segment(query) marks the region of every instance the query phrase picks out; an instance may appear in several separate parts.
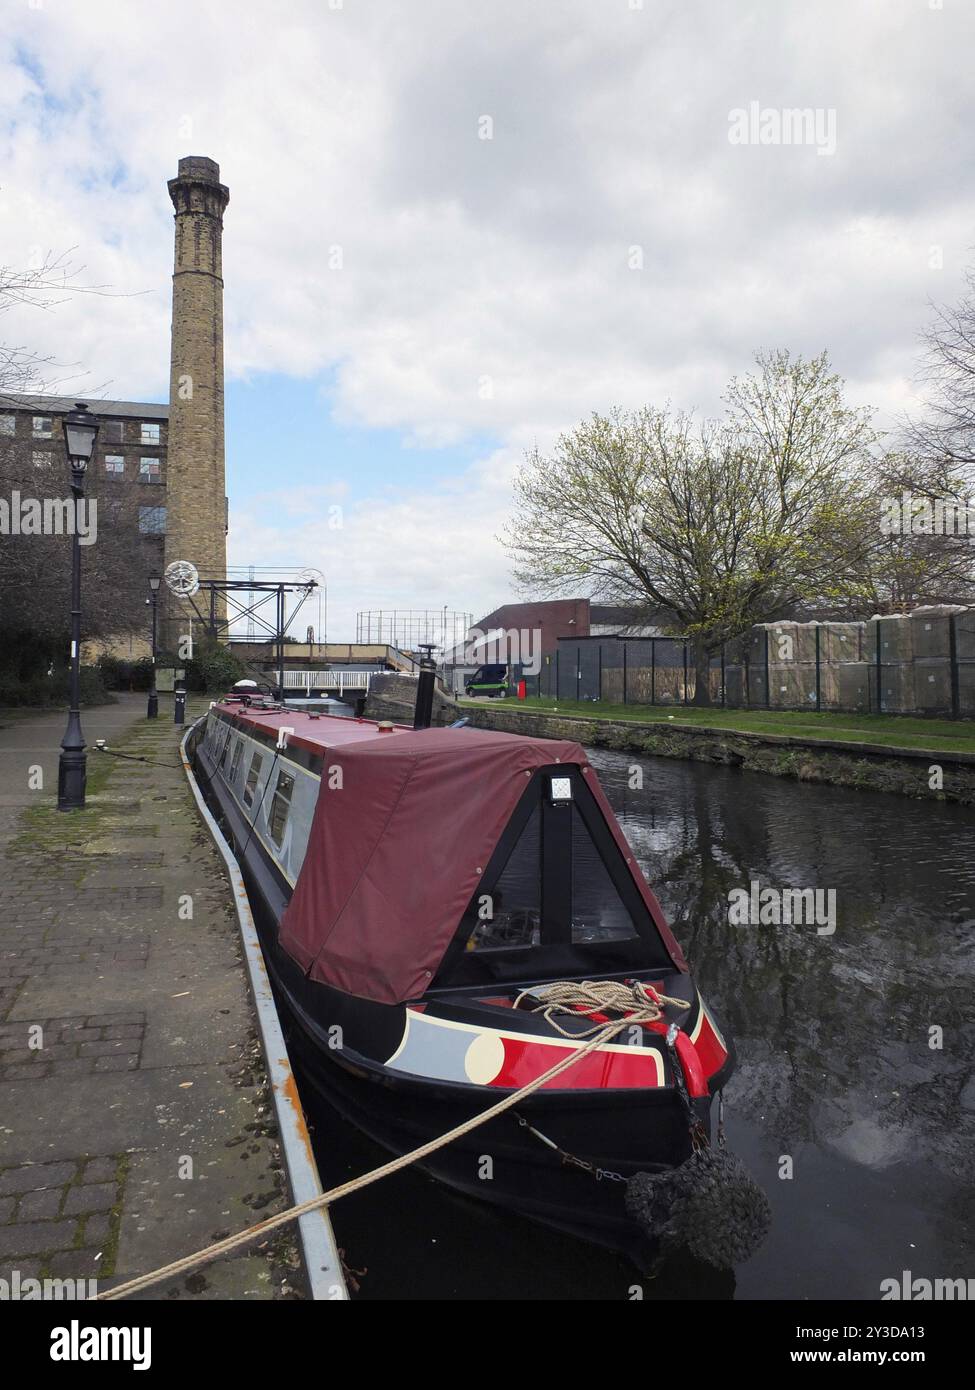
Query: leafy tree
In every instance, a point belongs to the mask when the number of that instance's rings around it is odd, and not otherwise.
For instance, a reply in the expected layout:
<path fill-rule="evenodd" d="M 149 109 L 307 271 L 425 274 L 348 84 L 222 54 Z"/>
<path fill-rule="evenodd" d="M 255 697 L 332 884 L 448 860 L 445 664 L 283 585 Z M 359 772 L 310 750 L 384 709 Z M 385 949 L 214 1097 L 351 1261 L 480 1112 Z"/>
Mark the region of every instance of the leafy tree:
<path fill-rule="evenodd" d="M 958 466 L 947 460 L 933 460 L 913 450 L 887 453 L 877 463 L 875 483 L 876 511 L 881 519 L 857 601 L 852 595 L 849 607 L 857 616 L 908 611 L 920 604 L 975 602 L 975 541 L 967 532 L 975 523 L 975 516 L 968 504 L 963 476 Z"/>
<path fill-rule="evenodd" d="M 207 637 L 198 647 L 197 655 L 181 664 L 185 666 L 188 688 L 215 693 L 224 693 L 246 675 L 246 669 L 242 661 L 225 646 Z"/>
<path fill-rule="evenodd" d="M 653 606 L 673 614 L 673 627 L 695 639 L 696 703 L 709 704 L 708 661 L 720 644 L 757 622 L 774 620 L 802 604 L 850 594 L 862 584 L 877 532 L 871 508 L 872 450 L 877 438 L 868 411 L 849 408 L 825 354 L 809 360 L 774 351 L 757 356 L 755 372 L 729 383 L 725 419 L 696 426 L 690 416 L 652 408 L 593 417 L 559 439 L 550 457 L 531 450 L 516 481 L 516 513 L 507 537 L 519 582 L 535 591 L 554 595 L 583 584 L 593 596 Z"/>

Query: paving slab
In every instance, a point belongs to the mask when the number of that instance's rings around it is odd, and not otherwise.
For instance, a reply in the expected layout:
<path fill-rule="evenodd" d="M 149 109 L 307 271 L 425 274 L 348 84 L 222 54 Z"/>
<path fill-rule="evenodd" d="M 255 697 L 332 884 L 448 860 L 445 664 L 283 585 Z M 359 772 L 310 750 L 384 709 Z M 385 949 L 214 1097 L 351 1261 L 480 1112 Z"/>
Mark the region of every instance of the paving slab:
<path fill-rule="evenodd" d="M 65 715 L 45 713 L 0 722 L 0 1270 L 0 1279 L 13 1273 L 98 1279 L 101 1289 L 159 1266 L 287 1206 L 287 1185 L 229 887 L 222 862 L 199 823 L 179 759 L 179 733 L 170 718 L 145 719 L 145 696 L 122 697 L 116 705 L 82 712 L 89 753 L 89 795 L 85 811 L 58 815 L 55 805 L 58 751 Z M 217 1265 L 160 1285 L 143 1298 L 302 1298 L 304 1285 L 295 1231 L 289 1228 Z M 93 751 L 95 738 L 106 738 L 110 749 L 151 760 L 144 764 Z"/>

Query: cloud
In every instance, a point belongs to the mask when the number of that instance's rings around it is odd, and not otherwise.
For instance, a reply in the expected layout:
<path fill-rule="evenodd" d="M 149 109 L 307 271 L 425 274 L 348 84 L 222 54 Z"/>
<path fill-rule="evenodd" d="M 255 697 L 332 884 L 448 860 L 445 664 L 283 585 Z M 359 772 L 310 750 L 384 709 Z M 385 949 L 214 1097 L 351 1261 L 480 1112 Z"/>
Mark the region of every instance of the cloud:
<path fill-rule="evenodd" d="M 350 502 L 318 501 L 299 522 L 289 515 L 275 524 L 264 498 L 253 498 L 245 507 L 232 510 L 228 562 L 243 567 L 257 554 L 264 565 L 278 566 L 292 574 L 306 564 L 321 567 L 329 583 L 328 631 L 340 641 L 355 633 L 358 611 L 421 608 L 439 604 L 461 612 L 474 594 L 482 600 L 473 620 L 504 600 L 509 584 L 507 563 L 496 541 L 507 519 L 511 481 L 520 452 L 505 448 L 481 460 L 447 483 L 423 489 L 390 489 L 388 494 Z"/>
<path fill-rule="evenodd" d="M 0 234 L 5 262 L 20 264 L 37 247 L 77 246 L 91 281 L 112 284 L 123 297 L 71 299 L 46 318 L 4 320 L 62 359 L 83 361 L 110 395 L 166 394 L 172 220 L 164 183 L 184 153 L 213 155 L 231 189 L 225 241 L 227 371 L 230 379 L 274 372 L 328 382 L 338 422 L 397 430 L 415 442 L 447 448 L 473 436 L 498 439 L 512 458 L 520 441 L 549 437 L 595 409 L 656 401 L 714 412 L 725 383 L 763 345 L 830 351 L 856 402 L 876 404 L 890 421 L 911 401 L 916 338 L 930 299 L 953 299 L 971 249 L 975 204 L 967 158 L 974 111 L 966 66 L 975 35 L 972 7 L 931 8 L 914 0 L 825 0 L 716 5 L 706 0 L 565 0 L 563 4 L 460 0 L 290 0 L 288 7 L 175 0 L 164 7 L 72 0 L 8 10 L 0 50 Z M 505 557 L 467 531 L 464 487 L 376 502 L 358 521 L 358 547 L 342 560 L 366 586 L 398 519 L 404 535 L 428 512 L 446 537 L 466 538 L 492 585 L 506 581 Z M 821 158 L 812 147 L 730 145 L 728 112 L 749 103 L 835 111 L 837 152 Z M 459 584 L 467 559 L 446 540 L 435 551 Z M 237 534 L 255 546 L 278 541 L 241 518 Z M 504 511 L 503 490 L 490 489 L 492 509 Z"/>

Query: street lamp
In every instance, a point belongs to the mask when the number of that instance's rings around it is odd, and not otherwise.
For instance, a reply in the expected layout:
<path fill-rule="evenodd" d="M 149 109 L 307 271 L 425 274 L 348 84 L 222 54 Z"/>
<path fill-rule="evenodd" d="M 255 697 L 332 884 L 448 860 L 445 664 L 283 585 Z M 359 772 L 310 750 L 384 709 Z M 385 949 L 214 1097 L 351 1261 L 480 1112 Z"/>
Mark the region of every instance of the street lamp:
<path fill-rule="evenodd" d="M 72 540 L 71 619 L 70 673 L 69 694 L 70 703 L 67 727 L 61 746 L 58 781 L 58 809 L 64 811 L 83 809 L 85 804 L 86 772 L 85 744 L 80 721 L 81 567 L 80 536 L 80 512 L 86 471 L 93 455 L 99 424 L 85 403 L 77 403 L 75 410 L 64 418 L 64 439 L 70 470 L 75 516 Z"/>
<path fill-rule="evenodd" d="M 150 576 L 148 580 L 151 596 L 147 603 L 151 604 L 152 617 L 151 656 L 152 667 L 151 674 L 151 686 L 148 697 L 147 718 L 156 718 L 158 714 L 158 695 L 156 685 L 157 612 L 158 593 L 162 579 L 158 576 Z"/>

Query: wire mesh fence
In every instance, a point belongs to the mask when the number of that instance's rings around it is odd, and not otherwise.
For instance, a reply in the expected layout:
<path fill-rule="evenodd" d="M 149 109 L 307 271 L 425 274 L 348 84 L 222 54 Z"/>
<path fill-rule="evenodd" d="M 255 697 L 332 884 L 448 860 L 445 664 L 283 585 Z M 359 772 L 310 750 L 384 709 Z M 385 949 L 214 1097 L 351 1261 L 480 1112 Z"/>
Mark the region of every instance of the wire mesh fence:
<path fill-rule="evenodd" d="M 759 625 L 711 653 L 708 664 L 709 703 L 722 707 L 916 714 L 960 718 L 975 717 L 975 608 L 956 611 L 931 608 L 859 623 L 782 623 Z M 697 674 L 692 639 L 680 635 L 643 638 L 611 637 L 560 640 L 557 651 L 544 657 L 537 673 L 514 667 L 511 694 L 524 679 L 526 695 L 556 700 L 651 706 L 686 705 L 696 702 Z"/>

